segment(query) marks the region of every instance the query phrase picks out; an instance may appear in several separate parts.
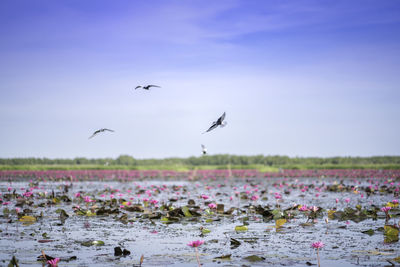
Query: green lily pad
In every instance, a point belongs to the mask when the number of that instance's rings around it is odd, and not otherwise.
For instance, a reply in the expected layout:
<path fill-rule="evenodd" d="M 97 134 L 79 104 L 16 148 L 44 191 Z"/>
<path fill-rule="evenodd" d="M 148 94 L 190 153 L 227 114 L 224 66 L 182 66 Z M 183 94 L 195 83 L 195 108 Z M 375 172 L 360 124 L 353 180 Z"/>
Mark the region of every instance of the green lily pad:
<path fill-rule="evenodd" d="M 360 232 L 371 236 L 374 234 L 374 230 L 373 229 L 369 229 L 365 231 Z"/>
<path fill-rule="evenodd" d="M 247 231 L 248 230 L 248 226 L 244 225 L 240 225 L 242 226 L 237 226 L 235 227 L 235 231 Z"/>
<path fill-rule="evenodd" d="M 192 217 L 192 214 L 190 212 L 188 207 L 187 206 L 183 206 L 185 207 L 182 207 L 182 212 L 184 213 L 185 217 Z"/>
<path fill-rule="evenodd" d="M 248 256 L 244 258 L 246 260 L 252 262 L 257 262 L 265 260 L 265 258 L 264 257 L 260 257 L 256 255 L 250 255 L 252 256 Z"/>
<path fill-rule="evenodd" d="M 202 231 L 203 234 L 207 234 L 211 232 L 212 231 L 206 228 L 203 228 Z"/>
<path fill-rule="evenodd" d="M 106 244 L 102 241 L 96 240 L 94 241 L 90 240 L 92 241 L 87 241 L 81 242 L 81 245 L 89 247 L 90 246 L 102 246 Z"/>

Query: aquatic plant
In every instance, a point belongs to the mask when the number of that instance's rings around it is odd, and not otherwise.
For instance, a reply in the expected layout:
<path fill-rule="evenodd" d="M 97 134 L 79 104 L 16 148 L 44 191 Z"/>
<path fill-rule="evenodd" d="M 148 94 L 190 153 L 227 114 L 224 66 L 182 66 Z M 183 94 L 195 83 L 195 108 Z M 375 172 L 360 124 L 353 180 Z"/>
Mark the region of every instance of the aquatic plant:
<path fill-rule="evenodd" d="M 59 260 L 60 262 L 60 258 L 54 258 L 56 259 L 48 260 L 47 262 L 48 266 L 53 267 L 57 267 L 58 265 Z"/>
<path fill-rule="evenodd" d="M 391 207 L 389 206 L 384 206 L 386 207 L 382 207 L 381 210 L 381 211 L 385 212 L 386 217 L 385 224 L 387 224 L 390 218 L 389 210 L 391 210 Z"/>
<path fill-rule="evenodd" d="M 201 267 L 200 258 L 199 260 L 199 255 L 197 247 L 201 246 L 204 242 L 205 241 L 199 240 L 195 240 L 197 241 L 192 241 L 187 244 L 187 245 L 195 248 L 197 263 L 198 261 L 198 266 Z"/>
<path fill-rule="evenodd" d="M 320 267 L 320 260 L 319 253 L 319 249 L 323 248 L 325 244 L 323 242 L 319 241 L 313 243 L 312 242 L 311 247 L 316 249 L 317 253 L 316 251 L 317 255 L 318 267 Z"/>

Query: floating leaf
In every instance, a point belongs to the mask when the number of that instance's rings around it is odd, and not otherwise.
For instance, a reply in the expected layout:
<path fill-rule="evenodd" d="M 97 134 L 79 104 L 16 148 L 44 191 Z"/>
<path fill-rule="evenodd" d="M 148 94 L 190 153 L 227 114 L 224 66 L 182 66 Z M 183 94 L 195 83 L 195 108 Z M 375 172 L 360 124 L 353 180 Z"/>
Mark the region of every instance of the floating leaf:
<path fill-rule="evenodd" d="M 235 231 L 247 231 L 248 229 L 249 228 L 245 225 L 241 225 L 243 226 L 237 226 L 235 227 Z"/>
<path fill-rule="evenodd" d="M 276 225 L 276 229 L 277 228 L 283 227 L 281 226 L 283 225 L 288 221 L 285 219 L 279 219 L 275 221 Z"/>
<path fill-rule="evenodd" d="M 391 243 L 399 241 L 399 229 L 394 225 L 385 225 L 384 228 L 384 236 L 385 234 L 384 242 L 387 243 Z"/>
<path fill-rule="evenodd" d="M 230 239 L 231 243 L 231 249 L 234 249 L 240 246 L 241 244 L 241 242 L 233 238 Z"/>
<path fill-rule="evenodd" d="M 374 230 L 373 229 L 369 229 L 365 231 L 360 232 L 371 236 L 374 234 Z"/>
<path fill-rule="evenodd" d="M 397 236 L 398 238 L 399 233 L 399 229 L 395 226 L 389 225 L 385 225 L 384 228 L 384 234 L 388 236 Z"/>
<path fill-rule="evenodd" d="M 99 240 L 94 240 L 96 241 L 86 241 L 81 243 L 81 245 L 86 246 L 88 247 L 93 245 L 96 246 L 103 246 L 105 243 L 104 242 Z"/>
<path fill-rule="evenodd" d="M 203 228 L 202 231 L 203 234 L 207 234 L 211 232 L 212 231 L 206 228 Z"/>
<path fill-rule="evenodd" d="M 190 212 L 188 207 L 187 206 L 183 206 L 185 207 L 182 207 L 182 212 L 184 213 L 185 217 L 192 217 L 192 214 Z"/>
<path fill-rule="evenodd" d="M 332 220 L 333 218 L 334 220 L 334 213 L 337 211 L 333 210 L 328 210 L 328 218 Z"/>
<path fill-rule="evenodd" d="M 388 207 L 395 208 L 399 206 L 399 203 L 388 202 L 386 205 Z"/>
<path fill-rule="evenodd" d="M 19 265 L 18 266 L 18 261 L 15 257 L 14 255 L 8 265 L 8 267 L 14 267 L 14 266 L 18 267 Z"/>
<path fill-rule="evenodd" d="M 226 254 L 228 255 L 219 256 L 214 258 L 214 259 L 219 260 L 230 260 L 231 258 L 231 254 Z"/>
<path fill-rule="evenodd" d="M 256 262 L 265 260 L 265 258 L 264 257 L 260 257 L 256 255 L 253 255 L 249 256 L 244 258 L 244 259 L 251 262 Z"/>
<path fill-rule="evenodd" d="M 36 222 L 36 218 L 32 216 L 29 216 L 25 215 L 27 216 L 23 216 L 18 220 L 21 222 L 25 225 L 29 225 L 34 223 Z"/>

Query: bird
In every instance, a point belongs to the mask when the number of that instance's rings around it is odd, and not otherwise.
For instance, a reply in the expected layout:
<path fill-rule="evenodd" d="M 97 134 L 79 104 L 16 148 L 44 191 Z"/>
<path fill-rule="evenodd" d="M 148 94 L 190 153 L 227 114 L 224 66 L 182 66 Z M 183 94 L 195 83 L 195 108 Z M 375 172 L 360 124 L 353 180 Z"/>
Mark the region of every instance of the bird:
<path fill-rule="evenodd" d="M 148 90 L 152 87 L 156 87 L 161 88 L 160 86 L 155 85 L 151 85 L 141 86 L 139 85 L 135 87 L 135 90 L 139 88 L 144 88 L 142 89 Z"/>
<path fill-rule="evenodd" d="M 204 155 L 208 154 L 207 153 L 207 148 L 202 144 L 201 144 L 203 156 Z"/>
<path fill-rule="evenodd" d="M 220 116 L 222 117 L 219 117 L 217 121 L 214 121 L 208 130 L 203 133 L 203 134 L 212 130 L 218 127 L 218 126 L 222 127 L 226 126 L 227 122 L 225 121 L 224 121 L 226 113 L 225 112 Z"/>
<path fill-rule="evenodd" d="M 114 130 L 109 129 L 105 128 L 101 128 L 103 129 L 96 130 L 88 139 L 94 138 L 93 137 L 101 132 L 107 131 L 114 132 Z"/>

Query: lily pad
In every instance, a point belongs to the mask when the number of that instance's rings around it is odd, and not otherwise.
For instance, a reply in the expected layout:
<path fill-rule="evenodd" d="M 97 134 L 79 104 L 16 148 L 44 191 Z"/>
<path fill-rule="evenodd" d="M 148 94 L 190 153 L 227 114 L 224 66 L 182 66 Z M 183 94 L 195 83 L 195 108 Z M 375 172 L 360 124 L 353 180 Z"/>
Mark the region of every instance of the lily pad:
<path fill-rule="evenodd" d="M 87 241 L 81 242 L 81 245 L 89 247 L 90 246 L 102 246 L 106 244 L 102 241 L 98 240 L 93 241 L 91 240 L 92 241 Z"/>
<path fill-rule="evenodd" d="M 240 225 L 242 226 L 237 226 L 235 227 L 235 231 L 247 231 L 248 230 L 248 226 L 244 225 Z"/>
<path fill-rule="evenodd" d="M 26 215 L 27 216 L 23 216 L 18 220 L 24 224 L 22 225 L 30 225 L 36 222 L 36 218 L 35 217 Z"/>
<path fill-rule="evenodd" d="M 276 223 L 276 228 L 279 228 L 283 226 L 287 221 L 286 219 L 278 219 L 277 221 L 276 219 L 275 225 Z"/>
<path fill-rule="evenodd" d="M 244 258 L 246 260 L 252 262 L 257 262 L 265 260 L 265 258 L 264 257 L 260 257 L 256 255 L 250 255 L 252 256 L 248 256 Z"/>
<path fill-rule="evenodd" d="M 371 236 L 374 234 L 374 230 L 373 229 L 369 229 L 365 231 L 360 232 Z"/>

